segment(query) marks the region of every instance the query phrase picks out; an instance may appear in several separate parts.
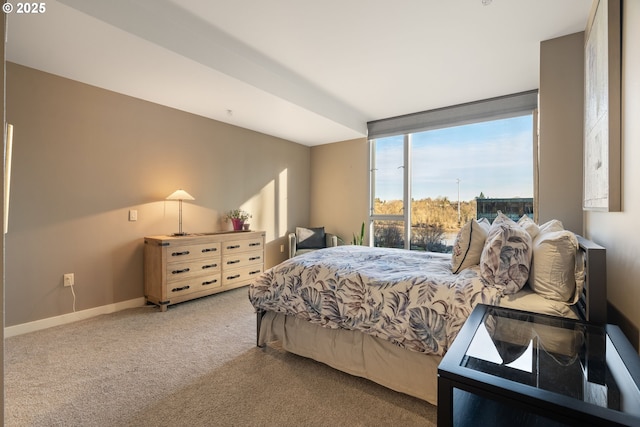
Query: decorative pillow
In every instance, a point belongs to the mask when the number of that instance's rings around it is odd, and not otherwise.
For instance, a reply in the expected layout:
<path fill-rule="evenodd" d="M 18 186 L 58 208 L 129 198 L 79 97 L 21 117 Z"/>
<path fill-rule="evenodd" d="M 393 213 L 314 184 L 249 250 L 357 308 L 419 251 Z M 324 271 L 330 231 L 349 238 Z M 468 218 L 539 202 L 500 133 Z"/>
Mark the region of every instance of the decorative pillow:
<path fill-rule="evenodd" d="M 577 275 L 576 268 L 576 255 L 578 248 L 578 242 L 575 234 L 569 231 L 562 230 L 542 233 L 533 241 L 533 258 L 529 280 L 529 284 L 532 290 L 547 299 L 572 303 L 576 292 L 576 279 Z"/>
<path fill-rule="evenodd" d="M 549 232 L 561 231 L 565 230 L 561 221 L 556 219 L 553 219 L 539 226 L 539 235 L 542 235 Z"/>
<path fill-rule="evenodd" d="M 539 233 L 540 229 L 538 225 L 527 215 L 523 215 L 519 220 L 517 224 L 523 228 L 528 232 L 533 240 Z"/>
<path fill-rule="evenodd" d="M 296 227 L 296 236 L 297 242 L 296 244 L 298 249 L 318 249 L 326 247 L 325 231 L 323 227 L 310 228 Z"/>
<path fill-rule="evenodd" d="M 479 264 L 481 255 L 490 225 L 486 218 L 482 218 L 485 220 L 480 222 L 475 219 L 470 220 L 461 228 L 456 237 L 453 248 L 452 261 L 452 271 L 455 275 L 460 271 L 471 266 Z"/>
<path fill-rule="evenodd" d="M 528 280 L 532 256 L 532 240 L 529 234 L 512 220 L 499 212 L 490 229 L 481 255 L 480 266 L 481 275 L 490 285 L 501 289 L 505 295 L 515 293 L 521 289 Z"/>
<path fill-rule="evenodd" d="M 491 226 L 491 222 L 486 218 L 482 218 L 476 221 L 482 226 L 482 227 L 486 229 L 487 232 L 487 234 Z"/>

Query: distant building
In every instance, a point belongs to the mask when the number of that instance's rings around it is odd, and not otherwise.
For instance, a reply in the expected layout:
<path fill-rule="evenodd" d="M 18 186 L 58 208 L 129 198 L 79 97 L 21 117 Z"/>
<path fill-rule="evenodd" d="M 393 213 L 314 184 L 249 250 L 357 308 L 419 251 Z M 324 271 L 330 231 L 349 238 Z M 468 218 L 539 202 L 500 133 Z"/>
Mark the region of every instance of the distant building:
<path fill-rule="evenodd" d="M 533 219 L 533 198 L 483 198 L 485 199 L 477 198 L 477 211 L 476 215 L 477 219 L 486 218 L 491 222 L 497 217 L 497 212 L 500 211 L 505 215 L 517 222 L 523 215 L 526 215 Z"/>

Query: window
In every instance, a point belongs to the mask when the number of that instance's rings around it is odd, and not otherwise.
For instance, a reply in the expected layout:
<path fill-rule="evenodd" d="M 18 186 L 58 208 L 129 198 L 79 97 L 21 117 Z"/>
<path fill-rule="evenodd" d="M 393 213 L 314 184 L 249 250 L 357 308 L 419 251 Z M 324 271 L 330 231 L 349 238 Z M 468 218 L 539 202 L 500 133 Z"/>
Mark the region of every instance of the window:
<path fill-rule="evenodd" d="M 374 128 L 381 136 L 370 139 L 371 190 L 370 225 L 373 246 L 379 246 L 441 252 L 451 252 L 454 239 L 461 226 L 472 218 L 488 217 L 492 221 L 498 209 L 516 220 L 525 213 L 533 218 L 534 190 L 535 105 L 531 105 L 531 93 L 526 93 L 530 102 L 511 111 L 495 107 L 503 104 L 483 101 L 484 105 L 493 105 L 480 118 L 459 120 L 469 108 L 453 107 L 445 112 L 451 116 L 446 125 L 442 122 L 432 125 L 428 124 L 429 112 L 425 113 L 420 125 L 414 116 L 408 132 L 388 136 L 379 130 L 397 124 L 399 119 L 407 123 L 406 117 L 391 120 L 393 124 L 375 122 Z M 443 110 L 437 110 L 439 119 L 443 118 Z"/>
<path fill-rule="evenodd" d="M 402 202 L 404 195 L 404 136 L 393 136 L 395 137 L 384 138 L 373 142 L 375 148 L 372 152 L 373 158 L 372 162 L 375 166 L 376 173 L 373 176 L 374 199 L 373 212 L 378 215 L 403 215 L 403 206 Z"/>

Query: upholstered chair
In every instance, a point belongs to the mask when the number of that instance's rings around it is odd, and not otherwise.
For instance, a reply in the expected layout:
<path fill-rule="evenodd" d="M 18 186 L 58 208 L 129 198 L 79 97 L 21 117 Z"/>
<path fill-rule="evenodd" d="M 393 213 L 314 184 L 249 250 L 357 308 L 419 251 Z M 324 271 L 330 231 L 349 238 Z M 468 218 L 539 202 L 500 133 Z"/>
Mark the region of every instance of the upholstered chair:
<path fill-rule="evenodd" d="M 303 227 L 296 227 L 295 233 L 289 233 L 289 257 L 291 258 L 297 255 L 328 247 L 337 246 L 338 242 L 337 236 L 333 234 L 325 232 L 324 227 L 307 228 Z"/>

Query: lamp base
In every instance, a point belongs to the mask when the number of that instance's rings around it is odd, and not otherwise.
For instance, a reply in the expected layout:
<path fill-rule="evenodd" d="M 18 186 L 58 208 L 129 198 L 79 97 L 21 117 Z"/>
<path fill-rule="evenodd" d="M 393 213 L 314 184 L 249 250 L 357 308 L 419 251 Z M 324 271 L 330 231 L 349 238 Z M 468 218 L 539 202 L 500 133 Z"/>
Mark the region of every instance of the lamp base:
<path fill-rule="evenodd" d="M 172 236 L 186 236 L 189 234 L 185 232 L 179 232 L 177 233 L 173 233 Z"/>

